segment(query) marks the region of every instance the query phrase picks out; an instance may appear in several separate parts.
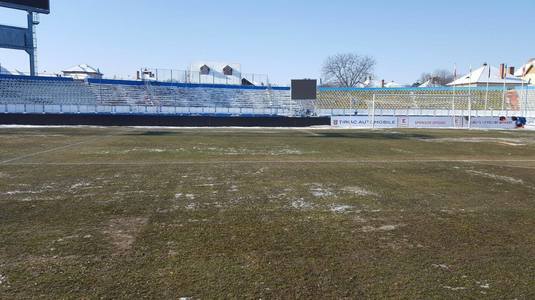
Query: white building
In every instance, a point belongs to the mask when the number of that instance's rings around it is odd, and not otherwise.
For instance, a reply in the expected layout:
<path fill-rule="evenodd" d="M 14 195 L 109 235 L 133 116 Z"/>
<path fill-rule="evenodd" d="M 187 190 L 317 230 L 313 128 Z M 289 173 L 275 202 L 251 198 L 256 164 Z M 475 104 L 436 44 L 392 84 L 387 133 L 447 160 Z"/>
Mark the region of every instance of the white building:
<path fill-rule="evenodd" d="M 382 80 L 373 80 L 369 77 L 362 85 L 363 88 L 401 88 L 405 86 L 403 85 L 398 83 L 394 81 L 386 82 L 388 81 Z"/>
<path fill-rule="evenodd" d="M 451 83 L 448 84 L 448 86 L 464 87 L 475 87 L 496 86 L 502 86 L 504 85 L 509 87 L 514 86 L 518 86 L 522 85 L 522 79 L 517 77 L 512 74 L 511 70 L 505 70 L 506 68 L 502 66 L 503 69 L 484 64 L 484 65 L 468 74 L 465 75 Z"/>
<path fill-rule="evenodd" d="M 429 79 L 429 80 L 419 85 L 418 87 L 423 88 L 430 88 L 441 87 L 444 86 L 440 84 L 436 82 L 437 81 L 433 79 Z"/>
<path fill-rule="evenodd" d="M 190 68 L 189 77 L 189 82 L 193 83 L 214 84 L 229 84 L 242 85 L 242 76 L 241 65 L 237 63 L 213 62 L 198 62 L 191 64 Z"/>
<path fill-rule="evenodd" d="M 0 75 L 26 75 L 25 73 L 15 69 L 16 70 L 8 70 L 8 69 L 4 67 L 0 64 Z"/>
<path fill-rule="evenodd" d="M 99 71 L 99 69 L 86 64 L 81 64 L 79 65 L 78 65 L 62 71 L 64 77 L 69 77 L 80 80 L 84 80 L 89 78 L 94 79 L 101 79 L 103 78 L 103 74 Z"/>
<path fill-rule="evenodd" d="M 527 84 L 534 85 L 535 85 L 535 58 L 534 58 L 530 60 L 526 64 L 521 67 L 515 72 L 515 76 L 524 80 Z"/>

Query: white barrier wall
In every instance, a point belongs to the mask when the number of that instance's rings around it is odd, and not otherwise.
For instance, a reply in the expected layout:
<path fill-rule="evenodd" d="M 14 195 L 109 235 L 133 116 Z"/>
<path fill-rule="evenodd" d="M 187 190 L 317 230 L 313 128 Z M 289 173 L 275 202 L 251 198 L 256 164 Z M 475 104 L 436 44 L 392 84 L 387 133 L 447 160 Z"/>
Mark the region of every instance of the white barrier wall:
<path fill-rule="evenodd" d="M 403 117 L 391 116 L 333 116 L 331 119 L 331 126 L 334 128 L 469 128 L 508 129 L 513 129 L 517 128 L 516 120 L 512 117 L 474 117 L 470 118 L 466 117 L 452 117 L 440 116 L 436 117 L 420 116 L 407 116 Z"/>
<path fill-rule="evenodd" d="M 155 114 L 153 115 L 168 114 L 187 115 L 191 114 L 198 115 L 211 115 L 215 114 L 224 115 L 281 115 L 290 116 L 296 113 L 288 109 L 276 108 L 248 108 L 214 107 L 184 107 L 162 106 L 128 105 L 88 105 L 48 104 L 0 104 L 0 114 L 7 113 L 52 113 L 59 114 L 63 113 L 67 114 L 71 113 L 78 114 L 94 114 L 98 113 L 103 114 Z"/>

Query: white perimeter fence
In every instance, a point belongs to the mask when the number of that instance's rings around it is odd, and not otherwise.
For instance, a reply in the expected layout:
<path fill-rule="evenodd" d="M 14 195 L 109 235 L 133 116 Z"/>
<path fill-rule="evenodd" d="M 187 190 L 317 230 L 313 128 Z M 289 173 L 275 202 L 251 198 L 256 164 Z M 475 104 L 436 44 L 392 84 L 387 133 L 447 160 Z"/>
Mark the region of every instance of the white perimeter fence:
<path fill-rule="evenodd" d="M 0 104 L 0 113 L 31 113 L 44 114 L 48 113 L 59 114 L 137 114 L 164 115 L 222 115 L 237 116 L 241 115 L 262 116 L 296 116 L 295 110 L 276 108 L 251 108 L 207 107 L 185 107 L 163 106 L 127 105 L 80 105 L 58 104 Z"/>
<path fill-rule="evenodd" d="M 203 106 L 194 107 L 139 105 L 29 104 L 0 104 L 0 113 L 15 113 L 94 114 L 138 114 L 161 115 L 206 115 L 241 116 L 331 116 L 331 126 L 340 128 L 516 128 L 523 123 L 535 126 L 535 89 L 506 94 L 494 91 L 490 94 L 473 95 L 464 93 L 451 94 L 411 93 L 406 92 L 374 93 L 367 94 L 352 91 L 348 93 L 321 95 L 318 100 L 305 105 L 299 102 L 286 108 L 264 107 L 250 108 Z"/>
<path fill-rule="evenodd" d="M 434 95 L 396 94 L 373 94 L 370 100 L 352 100 L 350 105 L 355 108 L 333 109 L 326 109 L 316 110 L 319 115 L 331 115 L 331 126 L 341 128 L 486 128 L 509 129 L 521 127 L 528 125 L 535 125 L 535 106 L 526 93 L 512 98 L 506 98 L 500 109 L 493 109 L 488 100 L 473 97 L 469 95 Z"/>

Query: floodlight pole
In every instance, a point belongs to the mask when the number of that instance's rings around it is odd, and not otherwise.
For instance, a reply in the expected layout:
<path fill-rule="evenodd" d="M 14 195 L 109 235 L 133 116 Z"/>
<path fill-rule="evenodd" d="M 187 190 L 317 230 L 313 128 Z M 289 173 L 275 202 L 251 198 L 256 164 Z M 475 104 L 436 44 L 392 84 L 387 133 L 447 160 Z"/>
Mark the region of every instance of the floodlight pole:
<path fill-rule="evenodd" d="M 34 20 L 34 13 L 30 11 L 29 10 L 27 16 L 28 36 L 26 37 L 27 41 L 27 47 L 26 51 L 29 55 L 30 61 L 30 75 L 33 76 L 37 76 L 36 55 L 36 48 L 34 36 L 35 32 L 35 27 L 34 27 L 36 24 Z"/>

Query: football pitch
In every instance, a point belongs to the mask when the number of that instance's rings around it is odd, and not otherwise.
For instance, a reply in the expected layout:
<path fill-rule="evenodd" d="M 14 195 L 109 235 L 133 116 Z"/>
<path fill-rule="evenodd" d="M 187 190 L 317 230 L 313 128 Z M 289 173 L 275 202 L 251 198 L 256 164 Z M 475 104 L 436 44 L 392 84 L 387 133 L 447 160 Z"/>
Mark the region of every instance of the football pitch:
<path fill-rule="evenodd" d="M 266 129 L 84 128 L 0 128 L 0 298 L 125 299 L 297 298 L 506 299 L 535 299 L 535 131 Z"/>

